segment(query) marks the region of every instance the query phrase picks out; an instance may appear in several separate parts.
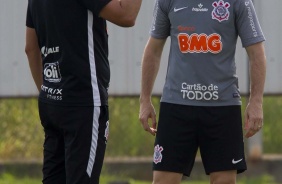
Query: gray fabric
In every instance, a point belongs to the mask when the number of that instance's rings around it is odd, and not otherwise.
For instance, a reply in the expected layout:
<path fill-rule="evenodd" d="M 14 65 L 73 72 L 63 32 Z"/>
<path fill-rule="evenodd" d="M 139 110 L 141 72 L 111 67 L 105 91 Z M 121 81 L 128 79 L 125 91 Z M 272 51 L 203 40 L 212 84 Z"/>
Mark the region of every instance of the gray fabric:
<path fill-rule="evenodd" d="M 154 17 L 151 29 L 151 36 L 158 39 L 164 39 L 170 36 L 171 40 L 170 52 L 166 80 L 161 101 L 171 103 L 200 106 L 214 106 L 237 105 L 241 105 L 241 99 L 238 84 L 238 79 L 236 74 L 235 55 L 236 45 L 238 36 L 240 36 L 243 46 L 246 47 L 265 40 L 256 16 L 253 4 L 250 0 L 228 0 L 224 1 L 220 0 L 213 1 L 209 0 L 190 0 L 186 1 L 180 0 L 157 0 L 155 6 Z"/>

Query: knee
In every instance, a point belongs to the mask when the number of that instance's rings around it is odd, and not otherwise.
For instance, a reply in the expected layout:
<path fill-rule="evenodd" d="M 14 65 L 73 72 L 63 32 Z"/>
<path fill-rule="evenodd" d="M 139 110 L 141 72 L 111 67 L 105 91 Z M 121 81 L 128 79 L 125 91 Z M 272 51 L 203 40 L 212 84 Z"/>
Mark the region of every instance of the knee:
<path fill-rule="evenodd" d="M 211 174 L 210 180 L 210 184 L 236 184 L 236 172 L 218 172 L 220 173 L 215 173 Z"/>
<path fill-rule="evenodd" d="M 169 179 L 163 179 L 166 177 L 157 177 L 159 176 L 155 177 L 154 176 L 152 184 L 167 184 L 167 180 Z"/>
<path fill-rule="evenodd" d="M 182 175 L 183 174 L 170 172 L 160 171 L 154 171 L 153 178 L 153 184 L 179 184 L 181 183 Z"/>
<path fill-rule="evenodd" d="M 212 178 L 210 183 L 213 184 L 236 184 L 236 179 L 230 178 L 214 178 L 213 180 Z"/>
<path fill-rule="evenodd" d="M 161 184 L 162 183 L 160 178 L 153 178 L 153 180 L 152 184 Z"/>

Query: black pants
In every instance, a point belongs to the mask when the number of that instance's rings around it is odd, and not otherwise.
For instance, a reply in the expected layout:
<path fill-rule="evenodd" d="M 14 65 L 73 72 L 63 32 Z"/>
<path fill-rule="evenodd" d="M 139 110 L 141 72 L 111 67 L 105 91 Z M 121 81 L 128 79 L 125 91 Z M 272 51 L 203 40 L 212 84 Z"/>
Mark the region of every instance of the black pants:
<path fill-rule="evenodd" d="M 44 152 L 43 175 L 43 184 L 98 184 L 104 157 L 106 146 L 109 129 L 109 115 L 107 106 L 96 107 L 92 106 L 83 106 L 79 107 L 75 106 L 58 106 L 39 102 L 39 110 L 41 122 L 45 133 Z"/>

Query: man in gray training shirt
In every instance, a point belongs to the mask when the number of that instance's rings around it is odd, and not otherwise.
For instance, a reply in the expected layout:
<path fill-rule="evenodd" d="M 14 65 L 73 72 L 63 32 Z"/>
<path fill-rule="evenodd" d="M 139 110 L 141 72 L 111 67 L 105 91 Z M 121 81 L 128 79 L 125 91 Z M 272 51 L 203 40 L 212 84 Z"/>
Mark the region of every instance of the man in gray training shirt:
<path fill-rule="evenodd" d="M 139 118 L 144 129 L 153 135 L 156 135 L 153 165 L 153 184 L 179 184 L 183 175 L 190 176 L 198 148 L 200 150 L 206 174 L 210 176 L 210 182 L 218 184 L 225 183 L 236 183 L 236 174 L 243 172 L 247 169 L 244 154 L 244 149 L 241 110 L 241 100 L 234 56 L 238 36 L 240 36 L 242 43 L 248 54 L 250 66 L 250 98 L 246 109 L 244 126 L 246 131 L 245 137 L 251 137 L 263 127 L 263 111 L 262 106 L 266 67 L 266 60 L 263 43 L 265 39 L 258 21 L 253 4 L 251 0 L 203 0 L 199 1 L 191 0 L 187 1 L 175 0 L 156 0 L 151 35 L 145 49 L 142 64 L 142 79 L 140 101 L 140 113 Z M 151 94 L 158 71 L 162 52 L 166 40 L 170 35 L 171 41 L 167 74 L 160 106 L 159 121 L 157 127 L 155 110 L 151 102 Z M 148 123 L 150 118 L 152 122 L 152 127 Z"/>

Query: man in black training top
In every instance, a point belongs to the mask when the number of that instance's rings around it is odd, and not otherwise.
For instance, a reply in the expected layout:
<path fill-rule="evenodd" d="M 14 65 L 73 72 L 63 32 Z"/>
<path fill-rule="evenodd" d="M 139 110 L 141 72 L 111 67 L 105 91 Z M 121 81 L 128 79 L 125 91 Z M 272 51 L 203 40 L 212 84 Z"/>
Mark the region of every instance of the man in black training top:
<path fill-rule="evenodd" d="M 108 59 L 108 38 L 106 20 L 123 27 L 130 27 L 134 25 L 142 0 L 39 0 L 28 0 L 28 6 L 26 24 L 26 46 L 25 50 L 28 58 L 31 72 L 37 87 L 40 92 L 39 99 L 39 110 L 41 122 L 45 132 L 43 175 L 43 184 L 98 184 L 104 156 L 109 130 L 108 95 L 108 91 L 110 76 L 110 71 Z"/>

